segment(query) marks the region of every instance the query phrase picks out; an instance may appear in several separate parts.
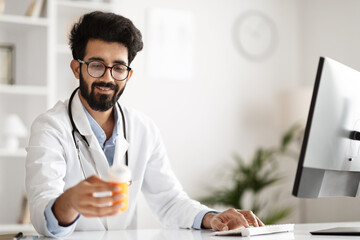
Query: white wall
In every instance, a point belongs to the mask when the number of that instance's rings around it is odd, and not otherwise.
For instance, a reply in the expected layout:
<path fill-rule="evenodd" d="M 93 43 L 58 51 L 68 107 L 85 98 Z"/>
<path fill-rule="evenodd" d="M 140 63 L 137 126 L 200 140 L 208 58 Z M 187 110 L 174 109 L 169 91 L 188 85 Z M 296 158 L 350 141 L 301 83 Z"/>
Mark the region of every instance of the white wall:
<path fill-rule="evenodd" d="M 149 114 L 159 126 L 168 149 L 170 160 L 175 172 L 190 196 L 196 198 L 205 194 L 209 186 L 218 186 L 222 171 L 232 163 L 231 155 L 236 152 L 248 159 L 257 146 L 272 146 L 278 143 L 279 136 L 284 129 L 277 126 L 276 122 L 279 104 L 276 100 L 280 92 L 305 88 L 312 89 L 319 56 L 331 57 L 360 71 L 359 51 L 360 29 L 357 24 L 360 20 L 360 3 L 356 0 L 326 0 L 284 1 L 278 0 L 264 1 L 180 1 L 138 1 L 123 2 L 122 13 L 132 19 L 144 33 L 145 48 L 135 61 L 136 72 L 125 96 L 125 102 Z M 146 39 L 146 12 L 149 7 L 161 7 L 186 10 L 194 13 L 196 17 L 197 38 L 196 59 L 196 79 L 189 84 L 149 78 L 145 73 Z M 257 9 L 263 11 L 275 21 L 278 33 L 278 43 L 274 54 L 271 58 L 258 62 L 249 61 L 237 52 L 231 38 L 233 25 L 238 15 L 249 9 Z M 283 202 L 291 204 L 297 209 L 288 221 L 293 222 L 356 221 L 360 213 L 359 200 L 346 198 L 307 200 L 303 201 L 292 197 L 291 192 L 296 166 L 295 162 L 288 162 L 283 168 L 287 170 L 289 175 L 288 182 L 284 186 L 286 194 L 281 196 Z M 141 200 L 140 209 L 140 227 L 150 227 L 157 226 L 150 216 L 145 203 Z M 214 62 L 218 68 L 224 69 L 223 74 L 212 74 Z"/>
<path fill-rule="evenodd" d="M 194 198 L 206 195 L 208 187 L 225 183 L 219 180 L 226 168 L 232 164 L 232 154 L 236 152 L 247 158 L 251 156 L 256 146 L 277 144 L 279 133 L 274 127 L 273 116 L 276 107 L 273 103 L 275 96 L 280 89 L 297 87 L 298 81 L 299 64 L 298 53 L 298 2 L 286 0 L 252 0 L 244 1 L 234 0 L 220 1 L 216 0 L 180 1 L 146 1 L 137 0 L 133 1 L 122 1 L 121 13 L 133 20 L 144 34 L 145 45 L 144 49 L 133 62 L 134 74 L 124 96 L 124 102 L 146 113 L 155 120 L 163 136 L 172 166 L 187 193 Z M 194 14 L 196 31 L 195 78 L 190 82 L 176 82 L 169 80 L 153 79 L 146 74 L 147 35 L 146 14 L 149 7 L 157 7 L 186 10 Z M 240 54 L 235 47 L 232 37 L 233 26 L 238 16 L 250 8 L 263 11 L 276 23 L 278 42 L 274 53 L 270 58 L 256 62 L 250 61 Z M 139 209 L 139 227 L 153 227 L 158 226 L 149 214 L 142 200 Z"/>
<path fill-rule="evenodd" d="M 359 18 L 360 2 L 355 0 L 306 0 L 301 2 L 300 16 L 301 22 L 300 36 L 301 44 L 301 63 L 302 83 L 312 86 L 315 79 L 315 74 L 317 67 L 319 56 L 327 56 L 343 63 L 355 69 L 360 70 L 360 62 L 358 59 L 360 52 L 360 29 L 358 26 Z"/>
<path fill-rule="evenodd" d="M 330 57 L 360 71 L 360 63 L 359 59 L 360 51 L 360 29 L 358 25 L 360 21 L 360 2 L 356 0 L 306 0 L 301 2 L 301 11 L 300 15 L 301 23 L 300 35 L 301 43 L 301 82 L 307 85 L 312 86 L 315 79 L 315 75 L 319 56 L 325 56 Z M 341 221 L 358 221 L 360 214 L 360 200 L 356 198 L 342 198 L 307 200 L 303 203 L 301 222 L 318 222 Z"/>

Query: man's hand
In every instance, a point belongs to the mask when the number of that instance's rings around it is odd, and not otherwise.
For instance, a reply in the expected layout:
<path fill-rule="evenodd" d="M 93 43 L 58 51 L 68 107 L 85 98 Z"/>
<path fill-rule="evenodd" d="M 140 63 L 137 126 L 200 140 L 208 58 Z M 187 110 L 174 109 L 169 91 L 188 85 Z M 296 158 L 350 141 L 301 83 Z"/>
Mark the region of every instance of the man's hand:
<path fill-rule="evenodd" d="M 251 225 L 255 227 L 264 226 L 261 220 L 251 211 L 243 210 L 229 209 L 225 211 L 218 214 L 214 213 L 207 213 L 204 217 L 201 225 L 205 228 L 212 229 L 216 231 L 223 231 L 235 229 L 243 226 L 248 227 Z"/>
<path fill-rule="evenodd" d="M 114 202 L 120 200 L 125 197 L 121 194 L 114 194 L 111 196 L 97 197 L 93 196 L 95 192 L 120 192 L 119 187 L 108 183 L 99 178 L 98 176 L 94 175 L 82 181 L 74 187 L 70 188 L 57 198 L 52 209 L 55 216 L 61 226 L 65 226 L 71 224 L 76 218 L 78 214 L 80 214 L 86 217 L 101 217 L 115 215 L 122 206 L 122 204 L 111 204 Z"/>

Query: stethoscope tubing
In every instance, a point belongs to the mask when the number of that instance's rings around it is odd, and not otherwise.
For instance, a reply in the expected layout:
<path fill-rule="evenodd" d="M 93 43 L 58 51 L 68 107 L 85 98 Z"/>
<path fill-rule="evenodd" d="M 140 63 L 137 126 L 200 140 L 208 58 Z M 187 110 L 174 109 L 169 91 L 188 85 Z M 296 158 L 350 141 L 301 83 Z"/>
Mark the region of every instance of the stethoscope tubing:
<path fill-rule="evenodd" d="M 86 180 L 86 175 L 84 170 L 83 165 L 80 158 L 80 150 L 79 145 L 75 137 L 75 133 L 79 134 L 80 135 L 82 140 L 86 143 L 88 147 L 90 146 L 85 136 L 80 133 L 73 119 L 72 112 L 72 101 L 79 87 L 77 87 L 72 93 L 69 100 L 68 107 L 68 112 L 70 120 L 72 127 L 72 135 L 75 146 L 77 150 L 78 155 L 78 159 L 83 172 L 84 177 Z M 125 139 L 127 139 L 126 132 L 126 127 L 125 116 L 123 111 L 119 103 L 117 102 L 121 115 L 122 119 L 123 135 Z M 127 167 L 128 165 L 128 151 L 126 151 L 125 156 L 125 163 Z"/>

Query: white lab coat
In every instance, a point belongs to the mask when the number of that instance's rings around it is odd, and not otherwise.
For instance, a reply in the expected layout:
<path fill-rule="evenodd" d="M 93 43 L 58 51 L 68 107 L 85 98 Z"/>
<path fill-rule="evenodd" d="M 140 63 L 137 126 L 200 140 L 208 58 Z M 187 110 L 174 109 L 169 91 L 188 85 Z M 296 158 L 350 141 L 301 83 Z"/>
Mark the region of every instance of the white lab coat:
<path fill-rule="evenodd" d="M 95 174 L 106 180 L 109 167 L 107 160 L 91 128 L 77 92 L 72 103 L 73 119 L 80 133 L 84 135 L 91 146 L 89 148 L 78 134 L 75 140 L 79 143 L 81 159 L 85 173 L 85 177 L 79 162 L 78 155 L 71 132 L 72 128 L 68 112 L 68 102 L 59 102 L 51 109 L 37 118 L 34 122 L 31 129 L 31 135 L 27 149 L 26 170 L 26 187 L 29 203 L 32 223 L 37 231 L 42 235 L 53 236 L 47 229 L 44 213 L 45 208 L 49 201 L 56 198 L 69 188 L 77 184 L 85 178 Z M 128 141 L 124 139 L 121 124 L 118 128 L 118 133 L 114 158 L 114 165 L 125 162 L 124 154 L 128 149 L 129 159 L 129 167 L 132 173 L 132 184 L 129 189 L 129 208 L 124 212 L 112 217 L 100 218 L 87 218 L 81 215 L 76 224 L 76 230 L 115 230 L 136 228 L 136 204 L 139 193 L 142 191 L 151 209 L 164 226 L 175 226 L 183 228 L 191 228 L 197 214 L 207 208 L 196 201 L 189 199 L 176 178 L 170 167 L 165 148 L 163 144 L 158 130 L 152 121 L 142 114 L 128 108 L 122 107 L 125 115 L 127 137 Z M 117 108 L 119 119 L 121 114 Z"/>

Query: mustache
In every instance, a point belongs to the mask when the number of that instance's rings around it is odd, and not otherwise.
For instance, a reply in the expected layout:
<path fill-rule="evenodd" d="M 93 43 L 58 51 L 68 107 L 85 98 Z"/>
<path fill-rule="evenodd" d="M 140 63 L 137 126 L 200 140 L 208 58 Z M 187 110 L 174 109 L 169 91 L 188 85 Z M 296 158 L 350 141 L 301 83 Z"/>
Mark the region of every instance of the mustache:
<path fill-rule="evenodd" d="M 119 87 L 118 86 L 111 83 L 99 82 L 94 82 L 91 87 L 92 87 L 92 91 L 95 87 L 106 87 L 116 91 L 116 93 L 119 89 Z"/>

